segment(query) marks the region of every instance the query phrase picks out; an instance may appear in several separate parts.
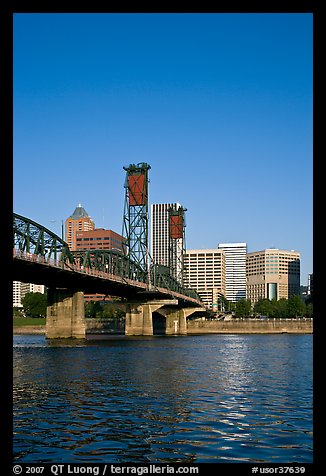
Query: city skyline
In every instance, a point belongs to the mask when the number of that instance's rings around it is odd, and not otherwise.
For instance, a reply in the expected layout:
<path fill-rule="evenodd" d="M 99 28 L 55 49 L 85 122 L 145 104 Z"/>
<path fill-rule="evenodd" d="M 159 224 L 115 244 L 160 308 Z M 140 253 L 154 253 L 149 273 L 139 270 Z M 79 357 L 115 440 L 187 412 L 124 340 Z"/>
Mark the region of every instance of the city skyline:
<path fill-rule="evenodd" d="M 226 284 L 226 290 L 224 294 L 227 299 L 234 302 L 242 298 L 246 299 L 246 279 L 250 274 L 247 275 L 247 267 L 246 260 L 253 254 L 260 253 L 279 253 L 294 254 L 299 260 L 299 269 L 300 267 L 300 251 L 296 250 L 281 250 L 275 247 L 267 248 L 263 250 L 253 250 L 247 254 L 247 243 L 231 242 L 233 243 L 220 243 L 215 247 L 211 249 L 206 249 L 200 248 L 196 250 L 192 249 L 185 249 L 185 259 L 188 260 L 187 255 L 194 253 L 218 253 L 224 251 L 226 262 L 231 261 L 226 267 L 226 269 L 231 268 L 226 274 L 227 279 Z M 168 265 L 168 255 L 169 229 L 168 210 L 170 207 L 175 209 L 184 208 L 178 203 L 170 204 L 152 204 L 150 208 L 148 228 L 150 238 L 148 248 L 150 252 L 151 262 Z M 117 234 L 112 230 L 106 230 L 102 228 L 97 228 L 95 223 L 93 223 L 95 229 L 84 232 L 85 236 L 94 232 L 104 231 Z M 92 219 L 79 203 L 75 211 L 80 208 L 87 219 Z M 307 284 L 301 284 L 308 288 L 312 273 L 307 275 Z M 239 293 L 236 299 L 234 293 Z M 281 273 L 285 274 L 283 268 Z M 69 245 L 69 240 L 66 240 Z"/>
<path fill-rule="evenodd" d="M 295 250 L 301 253 L 301 283 L 305 286 L 312 269 L 312 14 L 14 14 L 14 212 L 30 218 L 61 235 L 61 225 L 78 203 L 83 205 L 97 226 L 122 232 L 124 192 L 124 166 L 145 161 L 150 165 L 149 204 L 177 202 L 186 206 L 186 249 L 215 248 L 222 242 L 247 242 L 249 252 L 272 248 Z"/>

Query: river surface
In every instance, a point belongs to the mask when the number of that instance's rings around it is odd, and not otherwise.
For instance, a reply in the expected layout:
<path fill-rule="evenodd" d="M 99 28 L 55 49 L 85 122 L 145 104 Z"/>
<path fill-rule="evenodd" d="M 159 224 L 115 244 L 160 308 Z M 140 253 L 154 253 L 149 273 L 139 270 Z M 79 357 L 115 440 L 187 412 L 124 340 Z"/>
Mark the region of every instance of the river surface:
<path fill-rule="evenodd" d="M 312 335 L 281 335 L 219 335 L 164 337 L 132 337 L 118 336 L 77 342 L 73 340 L 46 341 L 45 336 L 14 336 L 14 456 L 16 462 L 86 463 L 231 463 L 250 462 L 289 463 L 312 463 Z"/>

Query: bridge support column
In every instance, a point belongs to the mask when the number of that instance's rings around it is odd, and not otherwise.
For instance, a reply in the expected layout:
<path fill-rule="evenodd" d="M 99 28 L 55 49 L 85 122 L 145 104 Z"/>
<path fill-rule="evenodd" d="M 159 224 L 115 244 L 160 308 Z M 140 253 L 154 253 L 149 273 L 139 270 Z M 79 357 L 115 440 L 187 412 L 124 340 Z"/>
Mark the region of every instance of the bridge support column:
<path fill-rule="evenodd" d="M 126 312 L 125 331 L 125 335 L 153 335 L 153 323 L 152 314 L 156 311 L 162 307 L 167 304 L 177 304 L 178 300 L 164 300 L 160 301 L 151 302 L 143 303 L 128 303 L 124 304 Z"/>
<path fill-rule="evenodd" d="M 167 308 L 162 308 L 158 310 L 158 313 L 166 317 L 166 335 L 187 335 L 187 317 L 196 311 L 203 310 L 202 308 L 184 308 L 178 309 L 166 307 Z"/>
<path fill-rule="evenodd" d="M 49 288 L 47 298 L 46 338 L 85 338 L 86 334 L 86 328 L 84 306 L 84 293 L 81 291 L 76 291 L 65 289 L 57 289 Z"/>
<path fill-rule="evenodd" d="M 178 309 L 167 313 L 166 318 L 166 335 L 186 335 L 187 333 L 186 319 L 185 310 L 183 309 Z"/>

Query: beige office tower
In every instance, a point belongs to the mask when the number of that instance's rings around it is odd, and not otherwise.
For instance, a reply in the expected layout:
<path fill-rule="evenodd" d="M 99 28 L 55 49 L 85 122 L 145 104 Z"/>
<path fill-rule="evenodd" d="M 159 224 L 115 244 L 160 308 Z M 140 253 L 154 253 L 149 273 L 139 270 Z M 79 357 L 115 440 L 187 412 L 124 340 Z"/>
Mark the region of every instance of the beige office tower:
<path fill-rule="evenodd" d="M 77 236 L 78 232 L 89 231 L 94 230 L 95 226 L 94 222 L 81 205 L 79 204 L 72 215 L 66 219 L 65 224 L 65 240 L 68 244 L 70 249 L 74 252 L 77 248 Z"/>
<path fill-rule="evenodd" d="M 300 253 L 293 250 L 289 251 L 276 249 L 271 248 L 261 251 L 247 253 L 246 267 L 247 285 L 247 298 L 250 299 L 252 304 L 256 303 L 260 299 L 274 299 L 278 300 L 282 298 L 288 299 L 291 296 L 300 294 Z"/>
<path fill-rule="evenodd" d="M 218 300 L 221 295 L 225 296 L 226 292 L 226 279 L 225 254 L 223 249 L 214 249 L 192 250 L 187 250 L 184 257 L 185 275 L 185 285 L 197 291 L 197 292 L 206 306 L 215 310 L 218 306 Z"/>

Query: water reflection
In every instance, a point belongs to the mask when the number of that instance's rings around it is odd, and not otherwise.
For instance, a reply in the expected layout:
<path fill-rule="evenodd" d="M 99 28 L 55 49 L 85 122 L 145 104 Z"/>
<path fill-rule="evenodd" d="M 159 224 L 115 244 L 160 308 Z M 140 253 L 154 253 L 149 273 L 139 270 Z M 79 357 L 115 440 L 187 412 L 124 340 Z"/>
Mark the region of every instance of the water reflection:
<path fill-rule="evenodd" d="M 312 341 L 311 336 L 190 336 L 183 338 L 112 339 L 105 341 L 47 343 L 40 335 L 25 340 L 23 335 L 14 341 L 14 447 L 16 459 L 21 461 L 66 462 L 128 462 L 135 463 L 257 461 L 276 462 L 312 462 Z"/>

